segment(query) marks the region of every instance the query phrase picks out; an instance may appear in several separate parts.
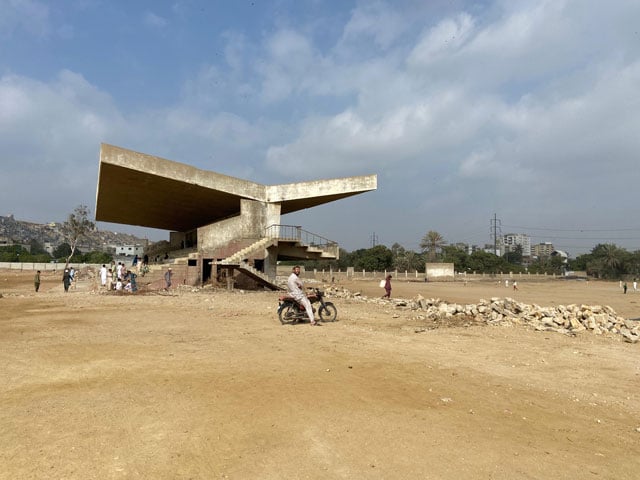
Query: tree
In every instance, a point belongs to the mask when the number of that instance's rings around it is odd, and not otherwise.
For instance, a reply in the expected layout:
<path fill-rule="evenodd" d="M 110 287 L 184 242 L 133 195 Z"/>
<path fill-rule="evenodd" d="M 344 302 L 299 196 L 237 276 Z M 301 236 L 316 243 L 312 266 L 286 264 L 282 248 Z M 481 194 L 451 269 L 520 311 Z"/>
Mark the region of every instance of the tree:
<path fill-rule="evenodd" d="M 424 267 L 424 258 L 419 254 L 411 250 L 407 250 L 398 243 L 394 243 L 391 248 L 393 263 L 393 268 L 399 271 L 423 271 Z"/>
<path fill-rule="evenodd" d="M 68 217 L 67 221 L 63 225 L 61 231 L 71 248 L 71 252 L 67 257 L 65 267 L 67 267 L 75 252 L 79 240 L 95 228 L 95 224 L 88 219 L 89 211 L 88 207 L 84 205 L 78 205 Z"/>
<path fill-rule="evenodd" d="M 32 255 L 49 255 L 42 244 L 36 239 L 30 239 L 30 251 Z"/>
<path fill-rule="evenodd" d="M 522 245 L 517 244 L 512 251 L 508 251 L 505 255 L 505 260 L 509 263 L 516 265 L 521 265 L 523 260 L 523 249 Z"/>
<path fill-rule="evenodd" d="M 64 242 L 60 244 L 53 250 L 52 254 L 55 259 L 59 259 L 69 257 L 71 256 L 71 247 L 68 243 Z"/>
<path fill-rule="evenodd" d="M 627 272 L 627 265 L 629 265 L 633 257 L 629 252 L 622 248 L 618 247 L 614 244 L 598 244 L 592 251 L 590 255 L 590 260 L 586 261 L 587 271 L 601 278 L 618 278 Z"/>
<path fill-rule="evenodd" d="M 349 255 L 353 265 L 356 270 L 376 271 L 382 271 L 390 269 L 393 267 L 393 252 L 383 245 L 377 245 L 377 246 L 367 249 L 356 250 Z"/>
<path fill-rule="evenodd" d="M 105 252 L 99 251 L 93 251 L 86 254 L 82 255 L 82 261 L 86 263 L 97 264 L 105 264 L 110 263 L 113 259 L 112 255 Z"/>
<path fill-rule="evenodd" d="M 453 263 L 455 270 L 460 272 L 465 271 L 469 268 L 469 255 L 462 249 L 455 246 L 450 245 L 443 247 L 443 254 L 442 261 L 448 263 Z"/>
<path fill-rule="evenodd" d="M 509 271 L 509 265 L 503 258 L 491 253 L 489 253 L 479 250 L 471 254 L 468 259 L 468 267 L 471 271 L 489 273 L 497 273 L 501 271 Z"/>
<path fill-rule="evenodd" d="M 423 253 L 426 252 L 429 262 L 434 262 L 444 246 L 447 244 L 444 239 L 437 231 L 429 231 L 422 239 L 420 243 Z"/>

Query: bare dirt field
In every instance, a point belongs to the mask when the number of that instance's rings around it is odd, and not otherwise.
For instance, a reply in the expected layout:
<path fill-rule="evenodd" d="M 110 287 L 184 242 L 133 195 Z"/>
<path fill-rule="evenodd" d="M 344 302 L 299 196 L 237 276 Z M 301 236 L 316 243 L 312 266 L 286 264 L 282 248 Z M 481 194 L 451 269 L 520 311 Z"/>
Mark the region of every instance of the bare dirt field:
<path fill-rule="evenodd" d="M 459 325 L 422 329 L 412 312 L 381 304 L 335 298 L 339 321 L 312 328 L 307 324 L 281 326 L 276 315 L 278 293 L 179 288 L 168 293 L 122 295 L 94 292 L 92 281 L 80 280 L 77 289 L 63 294 L 60 274 L 44 273 L 40 293 L 33 292 L 32 272 L 0 271 L 0 479 L 640 479 L 640 344 L 623 343 L 618 337 L 583 333 L 573 337 L 516 326 Z M 394 283 L 393 297 L 435 297 L 455 303 L 476 303 L 480 298 L 506 297 L 543 306 L 566 304 L 609 305 L 625 318 L 640 318 L 640 292 L 621 293 L 617 283 L 571 282 L 558 280 L 541 283 L 519 282 L 519 292 L 495 283 Z M 341 285 L 374 298 L 383 294 L 376 282 L 350 282 Z"/>

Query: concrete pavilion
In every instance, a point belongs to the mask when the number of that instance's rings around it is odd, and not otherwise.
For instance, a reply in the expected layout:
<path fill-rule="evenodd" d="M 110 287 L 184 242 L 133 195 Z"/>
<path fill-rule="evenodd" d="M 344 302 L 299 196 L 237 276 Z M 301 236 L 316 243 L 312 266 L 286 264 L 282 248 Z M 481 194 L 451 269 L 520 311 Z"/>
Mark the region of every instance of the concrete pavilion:
<path fill-rule="evenodd" d="M 245 275 L 264 285 L 274 288 L 277 260 L 333 258 L 338 258 L 338 244 L 296 226 L 281 225 L 281 215 L 313 207 L 377 189 L 377 176 L 372 175 L 267 186 L 111 145 L 101 144 L 96 203 L 96 220 L 101 221 L 169 230 L 172 267 L 184 264 L 184 282 L 194 284 L 203 283 L 218 275 L 220 269 L 225 269 L 229 276 Z"/>

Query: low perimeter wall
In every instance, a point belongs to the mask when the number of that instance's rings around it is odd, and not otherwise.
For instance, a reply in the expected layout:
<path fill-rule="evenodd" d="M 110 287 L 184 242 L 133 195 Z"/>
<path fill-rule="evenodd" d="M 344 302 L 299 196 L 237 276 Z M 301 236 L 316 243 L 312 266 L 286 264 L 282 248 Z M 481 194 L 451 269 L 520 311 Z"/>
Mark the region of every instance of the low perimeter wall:
<path fill-rule="evenodd" d="M 20 270 L 27 271 L 52 271 L 63 270 L 65 266 L 64 263 L 41 263 L 19 262 L 0 262 L 0 269 Z M 84 268 L 93 268 L 97 269 L 101 268 L 102 264 L 72 263 L 68 264 L 78 271 Z"/>
<path fill-rule="evenodd" d="M 393 270 L 386 271 L 372 271 L 356 270 L 352 267 L 348 267 L 346 271 L 320 270 L 303 270 L 303 277 L 329 283 L 333 281 L 348 280 L 380 280 L 391 274 L 395 280 L 416 281 L 422 282 L 429 281 L 480 281 L 485 280 L 502 281 L 506 280 L 529 281 L 540 281 L 561 278 L 561 276 L 553 274 L 512 273 L 512 272 L 492 274 L 456 272 L 443 277 L 426 276 L 424 272 L 413 272 Z M 64 263 L 0 262 L 0 269 L 5 269 L 27 271 L 56 271 L 64 269 Z M 102 264 L 70 263 L 75 269 L 92 268 L 99 271 Z M 287 277 L 291 272 L 291 266 L 277 266 L 277 277 Z M 572 272 L 573 276 L 586 277 L 585 272 Z M 175 269 L 176 265 L 167 264 Z M 199 276 L 194 272 L 190 276 Z"/>
<path fill-rule="evenodd" d="M 344 280 L 382 280 L 390 273 L 395 280 L 414 281 L 422 282 L 429 281 L 448 281 L 452 282 L 479 281 L 502 281 L 506 280 L 529 281 L 541 281 L 562 278 L 561 276 L 553 274 L 514 273 L 510 272 L 493 274 L 455 272 L 447 271 L 448 275 L 444 276 L 427 276 L 424 272 L 391 270 L 375 271 L 356 270 L 351 266 L 344 270 L 306 270 L 302 268 L 301 277 L 313 279 L 327 283 Z M 277 266 L 277 277 L 287 277 L 291 272 L 292 266 Z"/>

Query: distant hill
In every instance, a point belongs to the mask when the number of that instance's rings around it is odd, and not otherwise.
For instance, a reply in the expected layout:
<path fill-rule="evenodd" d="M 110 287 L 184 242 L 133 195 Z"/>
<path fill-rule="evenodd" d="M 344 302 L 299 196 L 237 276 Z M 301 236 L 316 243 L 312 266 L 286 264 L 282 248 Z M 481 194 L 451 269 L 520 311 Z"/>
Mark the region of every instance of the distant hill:
<path fill-rule="evenodd" d="M 16 220 L 13 215 L 0 216 L 0 244 L 28 244 L 34 239 L 44 246 L 47 242 L 54 248 L 65 241 L 61 231 L 62 222 L 53 222 L 45 224 L 41 224 L 24 221 Z M 78 246 L 82 252 L 95 251 L 109 251 L 119 245 L 131 245 L 152 243 L 145 239 L 129 234 L 96 229 L 81 240 Z"/>

